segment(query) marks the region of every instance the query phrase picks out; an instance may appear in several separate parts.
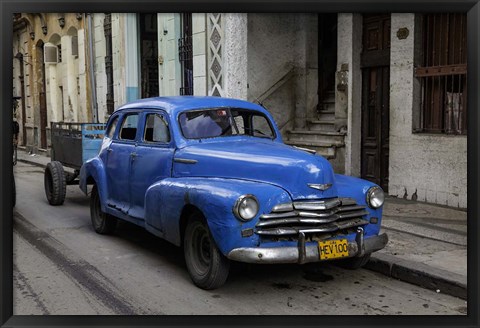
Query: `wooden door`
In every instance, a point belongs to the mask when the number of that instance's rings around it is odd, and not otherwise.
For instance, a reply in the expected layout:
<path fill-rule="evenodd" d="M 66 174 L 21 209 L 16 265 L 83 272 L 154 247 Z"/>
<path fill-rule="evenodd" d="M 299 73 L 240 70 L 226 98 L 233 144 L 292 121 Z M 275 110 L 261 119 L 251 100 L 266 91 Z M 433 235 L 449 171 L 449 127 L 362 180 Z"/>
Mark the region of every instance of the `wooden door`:
<path fill-rule="evenodd" d="M 362 74 L 362 133 L 361 172 L 362 178 L 369 180 L 379 185 L 388 192 L 389 141 L 389 96 L 390 90 L 389 86 L 390 74 L 390 14 L 386 15 L 365 15 L 363 26 L 363 50 L 361 58 Z"/>

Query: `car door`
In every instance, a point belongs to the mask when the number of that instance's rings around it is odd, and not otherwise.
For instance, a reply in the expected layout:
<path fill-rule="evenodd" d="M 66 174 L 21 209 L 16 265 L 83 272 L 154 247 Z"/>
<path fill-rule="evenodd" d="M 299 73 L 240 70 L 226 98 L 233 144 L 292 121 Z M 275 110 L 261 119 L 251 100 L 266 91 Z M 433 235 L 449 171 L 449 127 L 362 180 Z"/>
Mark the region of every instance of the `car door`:
<path fill-rule="evenodd" d="M 139 112 L 129 112 L 122 116 L 118 133 L 115 135 L 107 149 L 106 169 L 108 184 L 108 197 L 107 206 L 118 210 L 124 214 L 127 214 L 130 207 L 130 172 L 131 162 L 134 155 L 138 128 L 139 116 Z"/>
<path fill-rule="evenodd" d="M 150 111 L 144 113 L 141 119 L 142 123 L 141 133 L 139 136 L 139 141 L 135 149 L 135 155 L 132 159 L 130 173 L 131 181 L 130 186 L 132 207 L 129 212 L 129 215 L 142 220 L 145 216 L 145 194 L 148 188 L 154 183 L 171 176 L 172 164 L 174 149 L 167 115 L 161 111 Z"/>

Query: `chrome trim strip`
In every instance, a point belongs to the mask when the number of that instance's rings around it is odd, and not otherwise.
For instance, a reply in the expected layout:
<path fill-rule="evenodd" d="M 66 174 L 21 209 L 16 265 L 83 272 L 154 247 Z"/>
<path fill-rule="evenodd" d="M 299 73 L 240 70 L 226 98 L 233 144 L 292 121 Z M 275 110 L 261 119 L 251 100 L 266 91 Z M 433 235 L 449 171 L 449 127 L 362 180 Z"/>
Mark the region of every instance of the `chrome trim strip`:
<path fill-rule="evenodd" d="M 357 204 L 355 199 L 346 197 L 347 198 L 339 198 L 342 204 L 342 206 L 354 205 L 358 205 Z"/>
<path fill-rule="evenodd" d="M 263 228 L 273 225 L 273 221 L 258 222 L 256 226 L 265 229 L 257 229 L 256 234 L 261 235 L 281 236 L 290 235 L 295 235 L 300 232 L 309 233 L 314 233 L 333 232 L 339 230 L 365 225 L 369 224 L 369 221 L 359 218 L 353 219 L 344 221 L 328 223 L 320 226 L 312 227 L 287 227 Z M 292 222 L 287 223 L 314 223 L 312 221 L 319 221 L 311 218 L 309 222 L 305 222 L 305 219 L 294 218 Z M 289 220 L 285 219 L 283 220 L 277 220 L 277 224 L 284 223 L 280 221 Z"/>
<path fill-rule="evenodd" d="M 340 212 L 351 211 L 359 210 L 363 210 L 367 207 L 366 206 L 358 205 L 343 205 L 338 208 L 339 213 Z"/>
<path fill-rule="evenodd" d="M 291 212 L 286 212 L 275 214 L 277 213 L 271 214 L 264 214 L 260 216 L 260 219 L 275 219 L 280 218 L 293 217 L 298 216 L 298 213 L 295 211 Z"/>
<path fill-rule="evenodd" d="M 311 188 L 319 190 L 324 191 L 328 189 L 332 186 L 332 183 L 322 184 L 318 184 L 308 183 L 307 185 Z"/>
<path fill-rule="evenodd" d="M 261 221 L 256 224 L 256 227 L 262 228 L 284 224 L 296 224 L 300 223 L 307 224 L 321 224 L 330 223 L 338 219 L 338 217 L 335 217 L 327 219 L 304 218 L 296 217 L 296 218 L 274 219 L 276 220 Z"/>
<path fill-rule="evenodd" d="M 174 158 L 174 162 L 186 164 L 196 164 L 198 161 L 197 160 L 181 158 Z"/>
<path fill-rule="evenodd" d="M 368 211 L 364 210 L 360 212 L 358 210 L 357 212 L 341 213 L 337 214 L 339 218 L 339 219 L 343 219 L 355 217 L 361 217 L 368 214 Z"/>
<path fill-rule="evenodd" d="M 294 208 L 300 210 L 327 210 L 335 207 L 341 204 L 341 202 L 338 198 L 334 198 L 336 199 L 332 199 L 323 201 L 298 201 L 293 203 Z"/>
<path fill-rule="evenodd" d="M 227 258 L 237 261 L 251 263 L 278 263 L 299 263 L 300 257 L 299 246 L 293 246 L 291 247 L 278 247 L 274 248 L 258 247 L 254 247 L 238 248 L 234 249 L 227 254 Z M 363 246 L 365 254 L 368 254 L 381 249 L 385 247 L 388 242 L 388 237 L 385 233 L 380 235 L 367 238 L 364 238 Z M 305 253 L 304 263 L 321 261 L 319 256 L 318 245 L 314 244 L 315 245 L 307 245 L 304 247 Z M 359 256 L 358 247 L 357 242 L 348 242 L 349 253 L 349 257 Z"/>
<path fill-rule="evenodd" d="M 273 207 L 271 211 L 272 212 L 280 212 L 293 211 L 293 204 L 291 203 L 282 203 L 284 204 L 279 204 Z"/>

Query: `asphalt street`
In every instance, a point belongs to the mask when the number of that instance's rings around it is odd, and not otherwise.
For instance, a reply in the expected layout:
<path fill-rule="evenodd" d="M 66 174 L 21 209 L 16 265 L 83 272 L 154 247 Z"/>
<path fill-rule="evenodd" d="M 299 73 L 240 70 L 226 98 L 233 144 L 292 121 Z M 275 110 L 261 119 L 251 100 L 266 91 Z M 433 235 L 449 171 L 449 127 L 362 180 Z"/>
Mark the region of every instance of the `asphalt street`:
<path fill-rule="evenodd" d="M 346 315 L 350 314 L 455 315 L 466 314 L 466 301 L 457 298 L 399 281 L 365 269 L 350 272 L 330 264 L 314 265 L 248 265 L 235 263 L 226 284 L 220 289 L 209 291 L 198 289 L 190 280 L 184 263 L 182 250 L 129 223 L 121 223 L 113 236 L 98 235 L 93 230 L 90 223 L 89 200 L 76 186 L 67 186 L 67 196 L 63 206 L 50 206 L 45 198 L 42 168 L 19 162 L 14 169 L 17 188 L 17 205 L 14 212 L 14 315 L 45 314 L 57 315 L 118 314 L 182 314 L 313 315 Z"/>

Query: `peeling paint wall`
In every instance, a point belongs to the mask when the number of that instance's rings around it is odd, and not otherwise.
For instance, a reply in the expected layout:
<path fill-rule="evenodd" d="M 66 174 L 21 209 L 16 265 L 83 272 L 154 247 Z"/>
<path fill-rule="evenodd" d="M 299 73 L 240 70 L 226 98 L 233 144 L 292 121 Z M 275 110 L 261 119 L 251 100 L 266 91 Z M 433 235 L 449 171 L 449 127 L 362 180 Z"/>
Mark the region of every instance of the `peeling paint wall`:
<path fill-rule="evenodd" d="M 335 113 L 336 121 L 344 121 L 347 126 L 347 134 L 345 140 L 345 153 L 344 162 L 345 174 L 360 177 L 361 139 L 361 101 L 362 79 L 360 64 L 360 56 L 362 48 L 362 14 L 338 13 L 338 25 L 337 78 L 336 85 L 339 81 L 338 76 L 342 69 L 342 65 L 346 70 L 347 89 L 345 92 L 336 90 Z M 338 160 L 342 161 L 344 159 L 339 156 Z"/>
<path fill-rule="evenodd" d="M 208 94 L 207 87 L 207 35 L 206 14 L 202 13 L 192 13 L 192 39 L 193 63 L 194 95 L 204 96 Z"/>
<path fill-rule="evenodd" d="M 248 13 L 248 101 L 260 100 L 263 104 L 273 115 L 282 132 L 292 127 L 296 117 L 300 119 L 300 125 L 305 124 L 306 117 L 316 104 L 315 100 L 307 97 L 315 98 L 317 94 L 316 77 L 318 68 L 316 47 L 317 37 L 316 29 L 318 25 L 316 15 L 310 14 L 270 14 Z"/>
<path fill-rule="evenodd" d="M 160 96 L 172 96 L 180 94 L 181 80 L 181 70 L 178 51 L 178 40 L 180 37 L 180 14 L 176 13 L 163 13 L 158 15 L 158 27 L 159 35 L 158 44 L 159 46 L 158 53 L 163 59 L 163 63 L 159 68 L 159 89 Z"/>
<path fill-rule="evenodd" d="M 415 45 L 419 46 L 419 41 L 415 42 L 415 14 L 392 14 L 391 31 L 390 110 L 390 140 L 389 191 L 391 195 L 412 199 L 456 207 L 467 208 L 467 136 L 430 135 L 426 134 L 412 133 L 412 119 L 414 110 L 419 110 L 419 97 L 420 91 L 419 84 L 414 75 L 414 55 Z M 410 32 L 406 39 L 400 40 L 396 34 L 399 28 L 408 28 Z"/>

